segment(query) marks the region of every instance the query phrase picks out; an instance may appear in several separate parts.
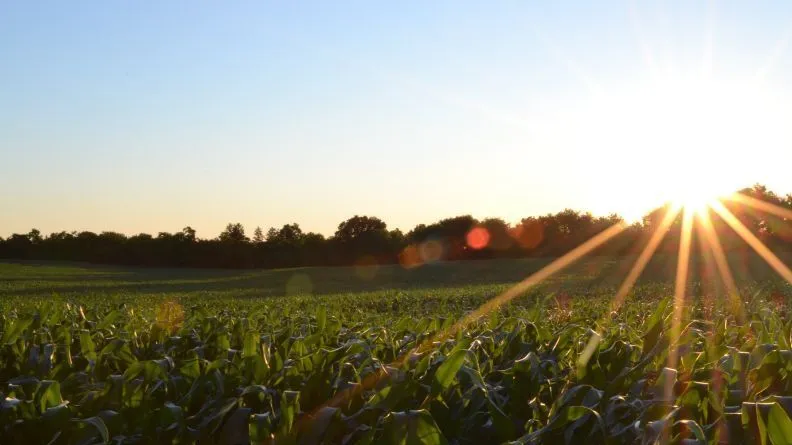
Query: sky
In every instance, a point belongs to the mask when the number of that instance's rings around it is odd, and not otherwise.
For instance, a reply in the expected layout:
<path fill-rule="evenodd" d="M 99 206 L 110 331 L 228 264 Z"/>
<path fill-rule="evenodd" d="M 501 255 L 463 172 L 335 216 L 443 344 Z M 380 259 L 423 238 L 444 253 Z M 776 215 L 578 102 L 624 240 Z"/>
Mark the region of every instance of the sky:
<path fill-rule="evenodd" d="M 341 221 L 356 214 L 375 216 L 402 230 L 450 216 L 500 217 L 510 222 L 571 207 L 601 215 L 617 212 L 631 220 L 668 199 L 679 200 L 692 193 L 724 194 L 760 181 L 781 194 L 791 192 L 792 123 L 792 2 L 620 1 L 490 2 L 468 1 L 211 2 L 175 1 L 0 2 L 0 236 L 30 231 L 111 230 L 129 234 L 179 231 L 189 224 L 204 238 L 215 237 L 228 222 L 242 222 L 249 230 L 298 222 L 304 230 L 331 235 Z"/>

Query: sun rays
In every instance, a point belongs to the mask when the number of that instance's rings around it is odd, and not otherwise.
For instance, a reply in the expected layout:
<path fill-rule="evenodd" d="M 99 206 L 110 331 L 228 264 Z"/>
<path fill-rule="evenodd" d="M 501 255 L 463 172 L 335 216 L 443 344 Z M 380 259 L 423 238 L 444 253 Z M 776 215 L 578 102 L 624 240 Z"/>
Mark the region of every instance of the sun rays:
<path fill-rule="evenodd" d="M 671 321 L 671 332 L 670 339 L 675 340 L 681 336 L 681 325 L 683 312 L 687 298 L 687 284 L 690 261 L 690 255 L 693 223 L 694 219 L 694 210 L 685 208 L 683 214 L 683 220 L 681 230 L 674 291 L 673 309 L 673 313 Z M 669 351 L 668 360 L 668 368 L 675 369 L 677 364 L 678 354 L 677 348 L 672 346 Z M 666 388 L 667 395 L 666 399 L 670 399 L 670 388 Z"/>
<path fill-rule="evenodd" d="M 685 334 L 686 311 L 692 307 L 693 298 L 702 297 L 691 292 L 691 271 L 695 265 L 697 247 L 706 263 L 709 289 L 722 289 L 724 307 L 741 324 L 745 319 L 745 308 L 720 233 L 730 229 L 762 258 L 783 279 L 792 284 L 792 270 L 725 206 L 725 202 L 779 218 L 792 226 L 792 210 L 742 194 L 720 195 L 735 188 L 732 180 L 748 169 L 749 156 L 727 156 L 728 151 L 736 152 L 749 143 L 784 141 L 785 132 L 773 130 L 772 124 L 789 115 L 755 87 L 774 67 L 780 54 L 789 42 L 789 34 L 782 38 L 764 66 L 749 81 L 732 83 L 730 79 L 713 79 L 714 19 L 708 21 L 701 72 L 683 79 L 668 75 L 670 61 L 653 52 L 645 37 L 637 4 L 629 2 L 629 17 L 642 58 L 649 71 L 649 83 L 618 86 L 623 95 L 612 95 L 555 44 L 552 38 L 535 30 L 536 37 L 555 61 L 564 65 L 586 88 L 593 98 L 605 98 L 581 113 L 574 138 L 580 133 L 587 146 L 609 151 L 607 156 L 594 150 L 591 169 L 603 169 L 615 161 L 635 159 L 636 146 L 650 154 L 651 168 L 627 163 L 620 165 L 618 178 L 614 180 L 623 196 L 629 195 L 637 206 L 662 196 L 670 201 L 627 273 L 617 288 L 607 309 L 592 329 L 592 335 L 578 357 L 577 366 L 585 366 L 599 347 L 603 332 L 623 307 L 641 276 L 664 242 L 673 235 L 678 237 L 667 367 L 676 370 L 680 360 L 679 342 Z M 541 283 L 615 238 L 626 229 L 626 223 L 612 226 L 475 309 L 451 326 L 403 352 L 391 365 L 402 365 L 417 354 L 424 353 Z M 327 405 L 336 406 L 356 392 L 368 390 L 388 375 L 387 366 L 382 366 L 380 370 L 369 375 L 353 390 L 337 394 Z M 519 116 L 508 116 L 477 103 L 464 103 L 465 107 L 486 111 L 488 117 L 522 126 L 530 121 Z M 659 179 L 666 179 L 655 189 L 643 188 Z M 667 400 L 674 388 L 667 385 L 663 389 Z M 626 183 L 638 184 L 635 190 L 623 190 Z M 460 106 L 457 99 L 447 101 Z"/>
<path fill-rule="evenodd" d="M 709 211 L 698 213 L 699 227 L 703 236 L 705 246 L 708 247 L 714 259 L 717 271 L 722 284 L 724 285 L 726 294 L 730 301 L 731 310 L 741 322 L 744 317 L 744 312 L 736 284 L 728 264 L 727 258 L 710 218 Z"/>
<path fill-rule="evenodd" d="M 620 308 L 625 298 L 632 288 L 658 247 L 674 220 L 681 210 L 680 206 L 675 206 L 667 211 L 659 225 L 653 233 L 646 246 L 641 253 L 616 293 L 611 305 L 611 310 L 616 311 Z"/>
<path fill-rule="evenodd" d="M 581 352 L 577 362 L 577 367 L 585 367 L 598 348 L 603 335 L 601 329 L 606 326 L 607 320 L 617 314 L 645 269 L 668 234 L 673 233 L 678 225 L 679 244 L 678 248 L 668 353 L 665 366 L 671 370 L 677 370 L 680 358 L 680 342 L 685 334 L 684 319 L 695 295 L 691 295 L 689 286 L 694 230 L 701 235 L 699 242 L 702 253 L 709 258 L 725 291 L 726 307 L 738 321 L 744 321 L 745 315 L 738 289 L 717 230 L 711 218 L 712 214 L 716 215 L 767 262 L 782 277 L 792 284 L 792 271 L 724 205 L 718 199 L 706 201 L 704 205 L 686 206 L 680 203 L 665 206 L 665 212 L 615 293 L 608 310 L 594 329 L 588 343 Z M 620 235 L 628 227 L 623 221 L 608 228 L 490 300 L 448 328 L 436 333 L 405 351 L 391 363 L 366 376 L 359 385 L 336 394 L 317 410 L 327 406 L 340 406 L 354 396 L 373 388 L 381 381 L 389 376 L 389 367 L 404 365 L 408 360 L 430 351 L 446 340 L 464 331 L 467 327 L 508 303 L 528 290 L 560 272 Z M 728 197 L 730 202 L 760 210 L 773 215 L 787 217 L 792 216 L 792 211 L 743 195 Z M 674 387 L 667 385 L 662 388 L 665 398 L 670 397 Z"/>
<path fill-rule="evenodd" d="M 746 242 L 782 277 L 788 282 L 792 284 L 792 271 L 763 243 L 724 206 L 719 202 L 715 202 L 710 207 Z M 773 207 L 775 205 L 767 204 Z"/>

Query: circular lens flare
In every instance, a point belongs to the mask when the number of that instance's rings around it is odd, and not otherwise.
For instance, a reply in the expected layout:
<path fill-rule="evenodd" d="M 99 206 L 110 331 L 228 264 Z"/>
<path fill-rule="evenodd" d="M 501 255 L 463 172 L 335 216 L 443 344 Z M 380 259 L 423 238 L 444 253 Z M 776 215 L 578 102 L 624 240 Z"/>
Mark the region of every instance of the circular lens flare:
<path fill-rule="evenodd" d="M 475 250 L 479 250 L 485 248 L 489 244 L 490 240 L 490 235 L 487 229 L 483 227 L 475 227 L 468 232 L 466 236 L 467 245 L 471 248 Z"/>

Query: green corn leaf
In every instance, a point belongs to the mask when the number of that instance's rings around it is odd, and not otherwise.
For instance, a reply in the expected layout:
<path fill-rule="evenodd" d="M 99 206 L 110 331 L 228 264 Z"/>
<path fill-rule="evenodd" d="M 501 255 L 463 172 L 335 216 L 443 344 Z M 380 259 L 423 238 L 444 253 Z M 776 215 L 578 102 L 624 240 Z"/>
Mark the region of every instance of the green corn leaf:
<path fill-rule="evenodd" d="M 60 389 L 60 385 L 57 381 L 49 380 L 42 380 L 34 396 L 34 400 L 40 412 L 44 412 L 49 408 L 60 405 L 63 401 Z"/>
<path fill-rule="evenodd" d="M 283 391 L 280 410 L 280 414 L 279 433 L 285 435 L 291 432 L 292 427 L 300 408 L 300 393 L 296 391 Z"/>
<path fill-rule="evenodd" d="M 110 440 L 110 436 L 109 431 L 106 425 L 101 417 L 96 416 L 84 419 L 77 419 L 73 421 L 86 425 L 94 430 L 90 435 L 89 433 L 89 438 L 98 436 L 101 440 L 101 444 L 108 444 Z"/>
<path fill-rule="evenodd" d="M 779 403 L 775 403 L 770 409 L 767 424 L 766 426 L 768 435 L 773 445 L 788 444 L 792 443 L 792 420 L 787 413 Z"/>
<path fill-rule="evenodd" d="M 429 412 L 425 410 L 416 410 L 418 411 L 394 412 L 387 415 L 383 421 L 384 425 L 383 430 L 383 443 L 390 445 L 446 445 L 448 442 L 442 433 Z"/>
<path fill-rule="evenodd" d="M 249 436 L 252 443 L 269 443 L 273 438 L 273 433 L 274 429 L 273 424 L 273 419 L 271 413 L 266 413 L 262 414 L 252 414 L 249 420 Z"/>
<path fill-rule="evenodd" d="M 436 397 L 441 394 L 450 387 L 455 378 L 457 373 L 463 364 L 468 351 L 464 349 L 458 349 L 447 356 L 443 362 L 438 368 L 434 375 L 432 383 L 432 396 Z"/>
<path fill-rule="evenodd" d="M 33 321 L 33 317 L 31 316 L 11 321 L 6 319 L 6 329 L 1 340 L 3 344 L 10 345 L 16 342 L 26 329 L 30 326 Z"/>
<path fill-rule="evenodd" d="M 258 355 L 258 349 L 260 337 L 258 333 L 254 331 L 250 331 L 245 334 L 242 352 L 243 357 L 250 357 Z"/>
<path fill-rule="evenodd" d="M 104 316 L 104 318 L 94 327 L 98 330 L 102 330 L 109 329 L 116 321 L 120 319 L 122 314 L 117 310 L 113 310 Z"/>
<path fill-rule="evenodd" d="M 316 314 L 317 326 L 317 331 L 321 333 L 325 331 L 327 324 L 327 311 L 324 306 L 320 306 L 317 310 Z"/>
<path fill-rule="evenodd" d="M 94 342 L 89 331 L 85 330 L 80 332 L 80 341 L 81 353 L 83 357 L 90 361 L 95 362 L 97 358 Z"/>

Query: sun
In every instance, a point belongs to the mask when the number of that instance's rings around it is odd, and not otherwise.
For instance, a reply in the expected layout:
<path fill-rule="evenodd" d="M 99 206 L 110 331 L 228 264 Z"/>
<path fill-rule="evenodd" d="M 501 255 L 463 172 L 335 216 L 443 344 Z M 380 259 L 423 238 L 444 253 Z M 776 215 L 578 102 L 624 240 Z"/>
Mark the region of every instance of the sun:
<path fill-rule="evenodd" d="M 667 186 L 665 201 L 670 203 L 672 207 L 677 207 L 698 214 L 704 213 L 708 209 L 714 204 L 731 193 L 727 193 L 727 188 L 721 185 L 719 181 L 713 180 L 706 170 L 703 169 L 686 178 L 685 175 L 672 179 Z M 680 170 L 692 170 L 692 168 L 684 168 Z"/>
<path fill-rule="evenodd" d="M 669 200 L 672 205 L 697 214 L 701 214 L 705 212 L 716 202 L 720 199 L 720 196 L 703 191 L 692 189 L 685 194 Z"/>
<path fill-rule="evenodd" d="M 604 193 L 601 199 L 635 216 L 650 211 L 668 202 L 700 213 L 712 203 L 755 181 L 756 172 L 765 168 L 757 164 L 762 157 L 753 151 L 766 137 L 772 136 L 776 142 L 785 140 L 774 121 L 777 108 L 771 99 L 749 81 L 665 77 L 647 82 L 623 86 L 596 100 L 585 112 L 586 146 L 598 155 L 590 157 L 587 167 L 594 171 L 612 172 L 610 189 L 619 193 Z M 778 150 L 768 149 L 764 154 L 781 158 Z"/>

